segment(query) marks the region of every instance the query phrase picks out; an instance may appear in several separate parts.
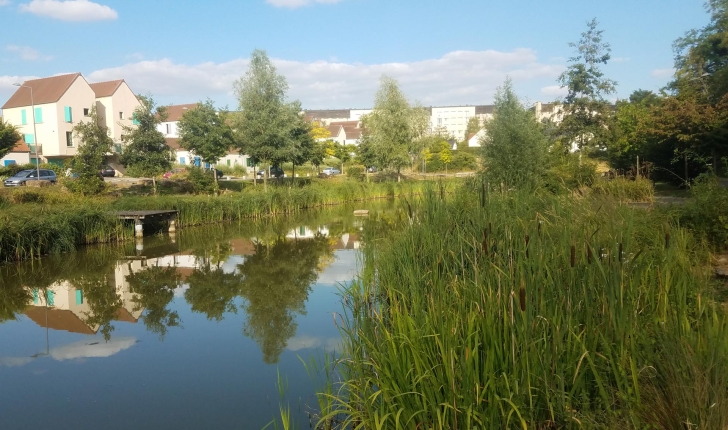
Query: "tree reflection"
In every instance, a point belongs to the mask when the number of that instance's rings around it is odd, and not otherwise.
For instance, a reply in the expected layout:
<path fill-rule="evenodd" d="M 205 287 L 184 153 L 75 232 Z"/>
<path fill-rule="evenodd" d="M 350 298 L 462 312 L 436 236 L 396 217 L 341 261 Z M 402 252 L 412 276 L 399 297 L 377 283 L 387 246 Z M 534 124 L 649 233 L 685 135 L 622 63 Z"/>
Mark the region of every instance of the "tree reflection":
<path fill-rule="evenodd" d="M 282 237 L 269 244 L 259 243 L 255 245 L 255 254 L 247 258 L 245 262 L 238 266 L 239 274 L 243 277 L 242 294 L 247 301 L 244 306 L 247 314 L 247 321 L 244 328 L 244 334 L 255 340 L 262 350 L 265 363 L 276 363 L 290 338 L 294 336 L 297 328 L 294 316 L 305 314 L 305 304 L 312 284 L 318 277 L 317 269 L 321 258 L 331 253 L 327 238 L 318 235 L 310 240 L 285 241 Z"/>
<path fill-rule="evenodd" d="M 16 314 L 21 313 L 27 306 L 32 297 L 30 290 L 15 286 L 3 287 L 5 286 L 0 286 L 0 323 L 17 319 Z"/>
<path fill-rule="evenodd" d="M 85 317 L 84 322 L 91 327 L 98 327 L 103 336 L 106 341 L 110 340 L 111 334 L 115 329 L 112 323 L 116 316 L 118 310 L 123 306 L 123 302 L 113 285 L 109 285 L 105 276 L 89 276 L 74 280 L 73 286 L 82 291 L 84 299 L 89 307 L 89 311 L 85 313 Z"/>
<path fill-rule="evenodd" d="M 133 301 L 135 311 L 145 310 L 143 320 L 147 330 L 157 333 L 162 340 L 169 328 L 179 326 L 180 319 L 177 312 L 169 310 L 168 306 L 174 298 L 174 291 L 180 284 L 180 277 L 175 267 L 152 266 L 131 274 L 126 277 L 131 292 L 135 294 Z"/>
<path fill-rule="evenodd" d="M 226 273 L 219 266 L 213 266 L 209 261 L 200 268 L 196 269 L 187 279 L 189 288 L 185 293 L 185 299 L 191 306 L 192 311 L 204 314 L 211 320 L 221 321 L 225 313 L 236 313 L 237 309 L 234 303 L 235 298 L 241 294 L 242 278 L 238 273 Z"/>

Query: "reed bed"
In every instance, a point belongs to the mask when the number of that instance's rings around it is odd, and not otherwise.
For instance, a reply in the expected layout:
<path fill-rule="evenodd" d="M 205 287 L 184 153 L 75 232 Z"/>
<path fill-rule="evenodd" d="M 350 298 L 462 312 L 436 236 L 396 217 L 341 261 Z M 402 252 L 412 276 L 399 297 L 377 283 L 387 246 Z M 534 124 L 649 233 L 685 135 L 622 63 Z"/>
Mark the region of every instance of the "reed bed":
<path fill-rule="evenodd" d="M 365 263 L 361 278 L 344 291 L 345 313 L 338 318 L 344 343 L 335 368 L 342 381 L 322 391 L 320 428 L 385 429 L 558 429 L 565 428 L 728 429 L 728 321 L 725 308 L 713 301 L 707 259 L 688 233 L 657 212 L 638 211 L 592 199 L 515 194 L 493 195 L 471 187 L 451 198 L 433 189 L 411 208 L 396 229 L 369 229 L 363 256 Z"/>

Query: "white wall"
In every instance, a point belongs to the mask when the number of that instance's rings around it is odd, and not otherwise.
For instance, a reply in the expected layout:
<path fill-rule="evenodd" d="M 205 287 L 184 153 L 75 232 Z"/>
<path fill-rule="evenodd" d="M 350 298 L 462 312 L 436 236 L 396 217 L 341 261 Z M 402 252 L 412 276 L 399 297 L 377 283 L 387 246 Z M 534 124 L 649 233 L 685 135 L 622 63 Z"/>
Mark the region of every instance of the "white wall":
<path fill-rule="evenodd" d="M 450 135 L 459 141 L 464 140 L 467 136 L 465 135 L 468 121 L 471 117 L 475 117 L 475 106 L 456 106 L 452 107 L 432 107 L 431 129 L 435 130 L 439 128 L 443 128 Z"/>
<path fill-rule="evenodd" d="M 14 161 L 17 165 L 29 164 L 31 158 L 30 153 L 24 152 L 10 152 L 4 157 L 0 158 L 0 167 L 6 166 L 8 162 Z"/>
<path fill-rule="evenodd" d="M 165 122 L 161 123 L 157 126 L 157 130 L 163 134 L 167 138 L 179 138 L 177 122 L 175 121 L 173 122 Z"/>
<path fill-rule="evenodd" d="M 370 114 L 372 111 L 372 109 L 355 109 L 350 111 L 350 116 L 349 120 L 352 121 L 357 120 L 355 121 L 360 121 L 362 116 Z"/>

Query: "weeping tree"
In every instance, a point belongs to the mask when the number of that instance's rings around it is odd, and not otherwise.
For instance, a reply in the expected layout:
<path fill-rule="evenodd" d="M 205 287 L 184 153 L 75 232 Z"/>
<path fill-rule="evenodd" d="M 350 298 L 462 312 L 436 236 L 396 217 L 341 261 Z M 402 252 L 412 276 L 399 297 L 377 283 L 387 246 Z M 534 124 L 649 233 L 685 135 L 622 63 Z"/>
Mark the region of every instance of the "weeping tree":
<path fill-rule="evenodd" d="M 548 150 L 548 140 L 542 129 L 542 125 L 536 121 L 534 114 L 521 103 L 514 91 L 509 78 L 497 91 L 495 97 L 495 111 L 493 119 L 486 124 L 486 135 L 482 143 L 484 163 L 484 179 L 493 185 L 502 185 L 508 188 L 534 189 L 541 183 L 546 170 L 546 162 Z"/>

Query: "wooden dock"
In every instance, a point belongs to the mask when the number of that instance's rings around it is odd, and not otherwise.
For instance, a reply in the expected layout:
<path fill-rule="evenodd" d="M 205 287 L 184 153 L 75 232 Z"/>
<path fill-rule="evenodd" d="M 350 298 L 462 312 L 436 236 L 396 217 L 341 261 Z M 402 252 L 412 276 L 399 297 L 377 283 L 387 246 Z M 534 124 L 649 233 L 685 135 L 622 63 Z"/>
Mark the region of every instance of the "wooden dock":
<path fill-rule="evenodd" d="M 135 223 L 135 235 L 138 237 L 143 237 L 143 225 L 147 223 L 152 223 L 168 221 L 169 223 L 169 233 L 176 233 L 176 219 L 178 214 L 178 210 L 142 210 L 140 211 L 120 211 L 114 212 L 114 215 L 123 220 L 133 220 Z"/>

